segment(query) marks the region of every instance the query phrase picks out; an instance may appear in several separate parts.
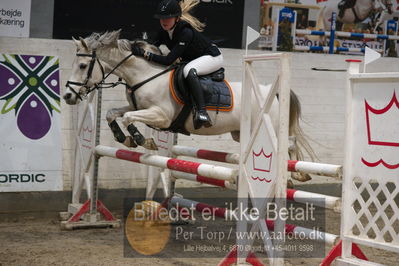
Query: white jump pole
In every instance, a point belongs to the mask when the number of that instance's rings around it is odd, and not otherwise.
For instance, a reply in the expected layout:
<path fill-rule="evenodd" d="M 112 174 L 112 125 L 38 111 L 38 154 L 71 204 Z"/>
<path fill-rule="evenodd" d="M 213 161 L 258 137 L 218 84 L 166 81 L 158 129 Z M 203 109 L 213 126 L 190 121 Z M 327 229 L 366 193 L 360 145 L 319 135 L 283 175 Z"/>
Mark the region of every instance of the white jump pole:
<path fill-rule="evenodd" d="M 323 207 L 329 209 L 331 209 L 337 212 L 340 212 L 341 208 L 341 198 L 327 195 L 309 192 L 299 190 L 291 189 L 287 189 L 287 199 L 293 201 L 306 204 L 307 203 L 311 203 L 316 206 Z"/>
<path fill-rule="evenodd" d="M 203 159 L 216 161 L 229 163 L 234 164 L 238 164 L 240 155 L 237 153 L 231 153 L 216 151 L 209 150 L 192 147 L 177 145 L 176 145 L 172 147 L 172 153 L 177 156 L 184 156 Z"/>
<path fill-rule="evenodd" d="M 327 164 L 310 162 L 302 161 L 289 160 L 288 163 L 288 171 L 292 172 L 296 172 L 312 174 L 324 176 L 341 178 L 342 176 L 342 166 L 340 165 Z"/>
<path fill-rule="evenodd" d="M 173 178 L 178 179 L 182 179 L 212 185 L 222 187 L 233 190 L 237 190 L 237 186 L 232 182 L 225 180 L 221 180 L 207 177 L 198 175 L 185 173 L 177 171 L 171 171 L 171 174 Z"/>
<path fill-rule="evenodd" d="M 154 155 L 137 152 L 121 149 L 105 146 L 99 145 L 95 147 L 95 152 L 97 155 L 111 157 L 115 158 L 134 162 L 168 169 L 180 171 L 188 173 L 195 174 L 207 177 L 211 177 L 216 179 L 229 180 L 235 180 L 239 170 L 224 167 L 207 164 L 175 159 L 158 155 Z"/>
<path fill-rule="evenodd" d="M 221 207 L 217 207 L 207 204 L 198 202 L 193 200 L 176 197 L 175 196 L 171 198 L 171 204 L 177 207 L 192 208 L 201 213 L 205 210 L 208 212 L 210 211 L 215 216 L 221 218 L 225 218 L 232 217 L 234 210 L 230 210 L 226 208 Z"/>
<path fill-rule="evenodd" d="M 178 197 L 172 197 L 171 200 L 172 205 L 179 207 L 192 208 L 201 213 L 205 211 L 208 213 L 214 214 L 214 216 L 226 219 L 230 219 L 233 215 L 234 211 L 227 208 L 220 207 L 216 207 L 211 205 L 202 203 L 192 200 L 182 198 Z M 336 244 L 339 236 L 332 234 L 324 232 L 319 232 L 320 238 L 313 238 L 315 231 L 311 229 L 290 224 L 285 224 L 285 234 L 291 234 L 294 236 L 304 236 L 309 239 L 332 245 Z M 274 230 L 274 220 L 266 220 L 266 224 L 269 230 Z"/>
<path fill-rule="evenodd" d="M 203 159 L 210 160 L 235 164 L 239 164 L 239 154 L 235 153 L 229 153 L 197 148 L 177 145 L 172 147 L 172 153 L 177 156 L 184 156 Z M 295 172 L 314 174 L 324 176 L 340 178 L 342 175 L 342 166 L 340 165 L 327 164 L 292 160 L 288 160 L 288 171 Z"/>
<path fill-rule="evenodd" d="M 341 199 L 338 197 L 330 196 L 322 194 L 315 193 L 298 190 L 292 189 L 287 189 L 287 200 L 305 204 L 308 203 L 321 207 L 328 209 L 331 209 L 339 213 L 341 209 Z M 216 179 L 193 174 L 189 174 L 177 171 L 171 171 L 172 177 L 176 179 L 182 179 L 212 185 L 226 188 L 232 190 L 237 190 L 237 186 L 233 183 L 226 180 L 220 180 Z"/>
<path fill-rule="evenodd" d="M 305 236 L 305 238 L 331 245 L 335 245 L 338 242 L 339 236 L 337 235 L 325 232 L 319 232 L 319 234 L 320 238 L 312 238 L 315 234 L 315 230 L 303 227 L 290 224 L 286 224 L 285 227 L 285 233 L 288 234 L 292 234 L 293 236 L 297 235 L 302 236 L 300 235 Z M 266 224 L 269 230 L 274 230 L 274 221 L 272 220 L 266 220 Z"/>

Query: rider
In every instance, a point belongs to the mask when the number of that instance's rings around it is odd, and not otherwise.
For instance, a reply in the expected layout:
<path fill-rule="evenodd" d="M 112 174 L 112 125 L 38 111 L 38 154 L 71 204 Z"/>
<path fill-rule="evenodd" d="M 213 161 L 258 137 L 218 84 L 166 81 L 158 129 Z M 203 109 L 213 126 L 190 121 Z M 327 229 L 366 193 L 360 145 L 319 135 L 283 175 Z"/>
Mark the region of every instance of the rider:
<path fill-rule="evenodd" d="M 343 18 L 346 9 L 351 8 L 356 4 L 356 0 L 341 0 L 339 4 L 338 5 L 339 12 L 338 17 Z"/>
<path fill-rule="evenodd" d="M 165 65 L 170 65 L 179 58 L 183 61 L 190 62 L 183 68 L 183 73 L 189 85 L 191 95 L 193 96 L 195 103 L 196 111 L 194 115 L 194 128 L 197 129 L 203 126 L 208 127 L 212 126 L 211 120 L 205 108 L 204 93 L 201 85 L 198 76 L 209 74 L 221 68 L 223 64 L 223 57 L 218 47 L 205 37 L 202 33 L 204 25 L 199 20 L 188 13 L 199 1 L 193 0 L 186 0 L 180 3 L 175 0 L 162 0 L 157 9 L 154 17 L 160 20 L 161 29 L 157 40 L 153 43 L 158 46 L 164 44 L 169 48 L 170 52 L 168 55 L 157 55 L 136 47 L 133 52 L 137 55 L 142 56 L 150 61 Z"/>

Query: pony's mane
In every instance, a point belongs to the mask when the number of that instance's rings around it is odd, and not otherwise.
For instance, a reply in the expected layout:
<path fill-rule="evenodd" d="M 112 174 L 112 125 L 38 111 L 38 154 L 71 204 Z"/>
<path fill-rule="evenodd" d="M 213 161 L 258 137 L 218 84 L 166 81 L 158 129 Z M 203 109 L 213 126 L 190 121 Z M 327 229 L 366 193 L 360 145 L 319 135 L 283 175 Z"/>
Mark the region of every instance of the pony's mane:
<path fill-rule="evenodd" d="M 161 54 L 160 49 L 156 46 L 149 43 L 143 40 L 130 41 L 126 39 L 119 39 L 120 34 L 120 30 L 113 31 L 102 33 L 104 34 L 98 33 L 93 33 L 89 36 L 84 39 L 89 49 L 94 50 L 105 48 L 117 48 L 121 51 L 131 51 L 131 46 L 135 45 L 143 49 L 151 52 L 155 54 Z"/>

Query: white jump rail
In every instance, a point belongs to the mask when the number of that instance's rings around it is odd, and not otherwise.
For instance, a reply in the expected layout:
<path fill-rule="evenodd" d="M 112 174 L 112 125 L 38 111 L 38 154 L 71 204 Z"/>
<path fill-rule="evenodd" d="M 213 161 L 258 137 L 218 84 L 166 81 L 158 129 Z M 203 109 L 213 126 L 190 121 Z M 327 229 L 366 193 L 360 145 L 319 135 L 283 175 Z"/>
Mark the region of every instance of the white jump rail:
<path fill-rule="evenodd" d="M 341 208 L 341 199 L 338 197 L 330 196 L 322 194 L 292 189 L 287 189 L 287 200 L 305 204 L 308 203 L 321 207 L 334 210 L 336 212 L 340 212 Z M 226 180 L 220 180 L 199 175 L 189 174 L 183 172 L 175 171 L 171 171 L 172 177 L 176 179 L 181 179 L 222 187 L 232 190 L 237 190 L 236 184 Z"/>
<path fill-rule="evenodd" d="M 185 173 L 177 171 L 171 171 L 171 174 L 172 178 L 178 179 L 182 179 L 191 181 L 196 182 L 203 183 L 220 187 L 222 187 L 233 190 L 237 190 L 237 186 L 236 186 L 235 182 L 231 182 L 227 180 L 221 180 L 207 177 L 198 175 Z"/>
<path fill-rule="evenodd" d="M 176 156 L 186 156 L 190 157 L 203 159 L 216 161 L 229 163 L 234 164 L 239 164 L 239 157 L 240 157 L 238 153 L 231 153 L 216 151 L 192 147 L 177 145 L 176 145 L 172 147 L 172 154 Z"/>
<path fill-rule="evenodd" d="M 172 153 L 176 156 L 184 156 L 215 161 L 224 162 L 234 164 L 239 164 L 239 154 L 235 153 L 230 153 L 210 150 L 192 147 L 176 145 L 172 147 Z M 342 177 L 342 166 L 340 165 L 329 164 L 310 162 L 304 161 L 288 160 L 288 165 L 287 170 L 291 172 L 297 172 L 331 177 L 340 178 Z"/>
<path fill-rule="evenodd" d="M 341 198 L 339 197 L 330 196 L 322 194 L 293 189 L 287 189 L 287 199 L 292 201 L 306 204 L 307 203 L 311 203 L 316 206 L 322 207 L 327 209 L 331 209 L 337 212 L 341 212 Z"/>
<path fill-rule="evenodd" d="M 196 174 L 207 177 L 211 177 L 216 179 L 227 180 L 235 180 L 239 171 L 234 169 L 224 167 L 201 163 L 182 160 L 156 155 L 147 154 L 138 152 L 111 147 L 99 145 L 95 147 L 95 151 L 97 155 L 110 157 L 153 166 L 189 173 Z"/>
<path fill-rule="evenodd" d="M 217 217 L 225 219 L 229 219 L 234 216 L 235 211 L 227 208 L 222 207 L 218 207 L 188 199 L 177 197 L 172 197 L 171 200 L 172 205 L 179 207 L 183 207 L 193 209 L 200 213 L 204 212 L 213 214 Z M 331 245 L 335 245 L 337 243 L 339 236 L 337 235 L 324 232 L 318 232 L 318 238 L 312 238 L 315 234 L 315 230 L 291 224 L 285 224 L 285 234 L 301 235 L 309 239 L 312 239 L 319 242 Z M 269 230 L 274 231 L 274 220 L 266 220 L 266 224 Z"/>

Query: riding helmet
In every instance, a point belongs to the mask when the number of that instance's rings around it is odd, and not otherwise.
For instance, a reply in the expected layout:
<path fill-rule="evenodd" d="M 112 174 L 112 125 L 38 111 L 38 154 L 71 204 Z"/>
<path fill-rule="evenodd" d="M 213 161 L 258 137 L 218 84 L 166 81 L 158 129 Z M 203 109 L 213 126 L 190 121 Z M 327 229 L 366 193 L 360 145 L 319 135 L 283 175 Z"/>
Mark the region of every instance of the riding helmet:
<path fill-rule="evenodd" d="M 155 18 L 160 19 L 164 19 L 173 17 L 177 17 L 181 16 L 182 12 L 179 2 L 175 0 L 162 0 L 158 6 L 158 7 L 154 16 Z"/>

